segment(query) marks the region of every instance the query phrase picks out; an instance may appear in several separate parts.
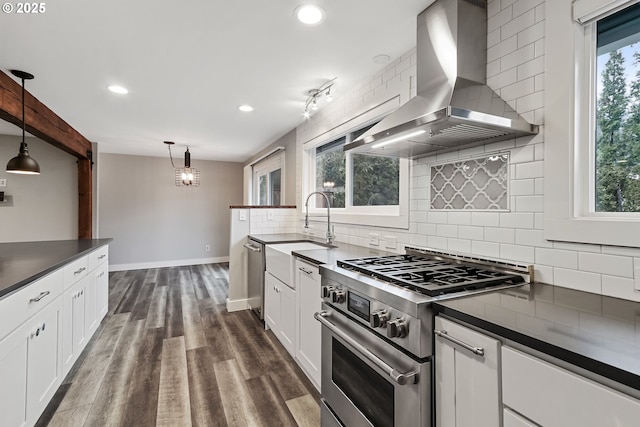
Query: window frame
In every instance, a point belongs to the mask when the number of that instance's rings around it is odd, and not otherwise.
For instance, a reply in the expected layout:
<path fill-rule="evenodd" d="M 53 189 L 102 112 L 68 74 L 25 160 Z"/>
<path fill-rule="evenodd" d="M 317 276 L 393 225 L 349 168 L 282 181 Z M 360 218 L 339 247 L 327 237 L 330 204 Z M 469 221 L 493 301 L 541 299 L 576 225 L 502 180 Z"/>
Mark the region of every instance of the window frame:
<path fill-rule="evenodd" d="M 352 166 L 351 153 L 347 152 L 345 169 L 346 173 L 345 180 L 345 208 L 331 208 L 331 214 L 332 222 L 337 223 L 405 229 L 409 229 L 409 194 L 411 161 L 400 158 L 399 195 L 399 204 L 391 206 L 376 205 L 372 206 L 352 206 L 351 175 Z M 308 195 L 315 190 L 315 152 L 316 148 L 336 140 L 346 135 L 346 144 L 351 134 L 381 119 L 379 115 L 373 119 L 356 122 L 352 121 L 345 123 L 328 134 L 313 139 L 305 143 L 302 150 L 303 160 L 303 192 L 301 205 L 304 213 L 305 209 L 304 205 Z M 309 201 L 310 221 L 326 222 L 325 218 L 314 219 L 311 215 L 324 215 L 326 208 L 317 208 L 312 205 L 313 197 Z"/>
<path fill-rule="evenodd" d="M 635 0 L 575 0 L 559 0 L 546 3 L 545 114 L 545 160 L 544 167 L 545 187 L 544 238 L 550 240 L 634 247 L 640 247 L 637 237 L 640 233 L 640 215 L 633 213 L 607 213 L 594 211 L 594 198 L 595 148 L 596 66 L 595 40 L 596 39 L 596 21 L 639 1 Z"/>
<path fill-rule="evenodd" d="M 285 187 L 285 170 L 284 151 L 280 151 L 264 159 L 252 166 L 252 173 L 253 175 L 252 180 L 253 184 L 252 189 L 253 189 L 252 193 L 253 204 L 260 207 L 260 198 L 259 177 L 263 175 L 267 175 L 267 188 L 270 189 L 270 173 L 280 169 L 281 173 L 280 179 L 281 181 L 280 187 L 281 197 L 279 206 L 282 206 L 284 201 Z M 272 195 L 270 195 L 269 199 L 272 199 Z M 272 206 L 271 204 L 264 206 Z"/>

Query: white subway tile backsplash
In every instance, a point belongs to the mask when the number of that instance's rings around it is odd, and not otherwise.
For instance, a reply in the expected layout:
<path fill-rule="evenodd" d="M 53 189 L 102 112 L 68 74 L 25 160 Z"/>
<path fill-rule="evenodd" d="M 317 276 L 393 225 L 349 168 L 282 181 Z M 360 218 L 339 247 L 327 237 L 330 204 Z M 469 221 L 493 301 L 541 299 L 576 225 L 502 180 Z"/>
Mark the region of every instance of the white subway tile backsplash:
<path fill-rule="evenodd" d="M 508 243 L 514 243 L 515 239 L 515 233 L 514 229 L 498 228 L 489 227 L 485 227 L 484 233 L 485 241 L 491 242 Z"/>
<path fill-rule="evenodd" d="M 535 11 L 531 9 L 517 16 L 513 12 L 513 19 L 507 23 L 501 26 L 501 34 L 503 40 L 511 37 L 534 25 L 535 21 Z"/>
<path fill-rule="evenodd" d="M 515 175 L 515 179 L 536 178 L 540 178 L 544 176 L 544 166 L 542 161 L 534 161 L 536 162 L 525 163 L 516 165 Z"/>
<path fill-rule="evenodd" d="M 545 6 L 543 3 L 535 8 L 535 21 L 536 23 L 545 20 Z"/>
<path fill-rule="evenodd" d="M 518 0 L 513 3 L 513 16 L 515 17 L 520 15 L 530 10 L 535 8 L 540 5 L 544 6 L 544 0 Z"/>
<path fill-rule="evenodd" d="M 475 240 L 484 240 L 484 227 L 472 226 L 459 226 L 458 233 L 460 238 L 464 239 Z"/>
<path fill-rule="evenodd" d="M 534 281 L 543 283 L 550 284 L 554 283 L 553 267 L 540 265 L 535 263 L 534 270 Z"/>
<path fill-rule="evenodd" d="M 576 270 L 578 266 L 578 254 L 574 251 L 544 248 L 535 248 L 535 263 L 555 267 L 559 267 Z"/>
<path fill-rule="evenodd" d="M 448 238 L 448 250 L 451 251 L 460 253 L 467 254 L 471 253 L 471 240 L 460 239 Z"/>
<path fill-rule="evenodd" d="M 554 241 L 553 246 L 557 249 L 561 249 L 574 251 L 579 252 L 584 252 L 601 253 L 602 251 L 600 245 L 593 245 L 587 244 L 566 242 Z"/>
<path fill-rule="evenodd" d="M 500 214 L 492 212 L 471 212 L 471 224 L 477 226 L 492 226 L 496 227 L 500 225 Z"/>
<path fill-rule="evenodd" d="M 544 214 L 542 213 L 535 213 L 534 216 L 534 228 L 537 229 L 544 229 Z"/>
<path fill-rule="evenodd" d="M 544 22 L 538 22 L 525 29 L 521 31 L 517 34 L 518 48 L 534 43 L 539 40 L 543 39 L 544 35 Z M 529 12 L 533 18 L 535 16 L 533 9 Z"/>
<path fill-rule="evenodd" d="M 633 278 L 633 259 L 629 257 L 594 253 L 582 252 L 578 254 L 578 267 L 580 270 L 622 277 Z"/>
<path fill-rule="evenodd" d="M 500 12 L 501 8 L 500 7 L 500 0 L 489 0 L 487 6 L 487 14 L 488 18 L 489 18 L 495 15 Z"/>
<path fill-rule="evenodd" d="M 472 241 L 472 249 L 471 247 L 472 254 L 489 257 L 496 258 L 500 258 L 500 243 L 485 242 L 477 241 Z"/>
<path fill-rule="evenodd" d="M 512 260 L 520 262 L 533 263 L 535 258 L 534 253 L 534 248 L 532 247 L 523 246 L 508 244 L 500 244 L 500 258 L 508 260 Z"/>
<path fill-rule="evenodd" d="M 538 109 L 543 108 L 544 104 L 544 92 L 534 92 L 534 93 L 518 98 L 516 102 L 517 107 L 517 111 L 523 112 L 534 111 Z"/>
<path fill-rule="evenodd" d="M 418 223 L 417 226 L 417 232 L 422 235 L 432 235 L 436 234 L 437 226 L 436 224 L 428 223 Z"/>
<path fill-rule="evenodd" d="M 493 31 L 503 26 L 509 22 L 512 18 L 512 11 L 511 7 L 506 7 L 508 8 L 503 8 L 500 12 L 488 17 L 487 24 L 487 28 L 488 32 Z"/>
<path fill-rule="evenodd" d="M 447 212 L 436 212 L 432 211 L 428 213 L 428 222 L 438 224 L 447 224 L 448 220 L 448 216 Z"/>
<path fill-rule="evenodd" d="M 524 79 L 534 78 L 534 85 L 531 93 L 540 90 L 536 88 L 536 82 L 535 78 L 539 76 L 542 81 L 543 79 L 544 65 L 544 55 L 533 59 L 522 64 L 515 68 L 517 72 L 517 78 L 521 80 Z"/>
<path fill-rule="evenodd" d="M 518 46 L 517 44 L 518 40 L 516 34 L 511 37 L 507 38 L 502 37 L 500 42 L 487 49 L 487 61 L 490 62 L 501 58 L 507 54 L 511 53 L 517 50 Z"/>
<path fill-rule="evenodd" d="M 506 55 L 500 58 L 501 64 L 501 71 L 516 67 L 529 61 L 536 57 L 535 52 L 535 44 L 530 44 L 522 47 L 513 52 Z"/>
<path fill-rule="evenodd" d="M 517 82 L 517 68 L 513 68 L 503 72 L 499 73 L 494 76 L 487 78 L 487 85 L 493 89 L 496 90 L 504 88 L 514 84 Z M 535 86 L 535 80 L 534 83 Z"/>
<path fill-rule="evenodd" d="M 515 228 L 530 229 L 534 228 L 534 215 L 531 213 L 519 213 L 512 212 L 508 213 L 499 213 L 499 226 L 506 228 Z"/>
<path fill-rule="evenodd" d="M 510 183 L 510 194 L 515 196 L 522 195 L 531 195 L 535 194 L 534 185 L 534 179 L 525 179 L 521 180 L 512 180 Z"/>
<path fill-rule="evenodd" d="M 516 199 L 517 212 L 543 212 L 543 205 L 544 203 L 543 196 L 517 196 Z"/>
<path fill-rule="evenodd" d="M 454 225 L 450 225 L 438 224 L 436 230 L 436 235 L 439 236 L 444 237 L 457 238 L 458 236 L 458 226 Z"/>
<path fill-rule="evenodd" d="M 640 291 L 634 289 L 634 279 L 603 275 L 602 278 L 602 294 L 614 297 L 640 302 Z"/>
<path fill-rule="evenodd" d="M 528 144 L 511 150 L 510 155 L 510 163 L 513 164 L 533 162 L 535 153 L 535 144 Z"/>
<path fill-rule="evenodd" d="M 543 56 L 545 52 L 545 41 L 543 40 L 539 40 L 534 43 L 534 57 L 536 57 Z"/>
<path fill-rule="evenodd" d="M 446 237 L 434 236 L 427 236 L 427 247 L 436 249 L 440 249 L 444 250 L 448 249 L 447 243 L 447 239 Z"/>
<path fill-rule="evenodd" d="M 560 268 L 554 268 L 554 285 L 598 294 L 602 294 L 601 275 L 592 273 Z"/>
<path fill-rule="evenodd" d="M 542 230 L 538 230 L 534 229 L 530 230 L 523 230 L 517 229 L 515 237 L 515 243 L 519 245 L 531 246 L 545 248 L 543 247 L 552 248 L 552 243 L 544 239 Z"/>
<path fill-rule="evenodd" d="M 448 224 L 463 225 L 470 225 L 471 223 L 471 212 L 449 212 L 448 215 Z"/>
<path fill-rule="evenodd" d="M 500 94 L 503 99 L 507 101 L 517 100 L 515 99 L 521 98 L 534 92 L 534 78 L 529 78 L 524 80 L 521 80 L 511 85 L 502 88 Z M 511 71 L 512 72 L 517 70 L 517 68 L 512 68 Z"/>
<path fill-rule="evenodd" d="M 488 33 L 487 38 L 487 47 L 489 48 L 493 46 L 494 46 L 501 41 L 500 28 Z"/>

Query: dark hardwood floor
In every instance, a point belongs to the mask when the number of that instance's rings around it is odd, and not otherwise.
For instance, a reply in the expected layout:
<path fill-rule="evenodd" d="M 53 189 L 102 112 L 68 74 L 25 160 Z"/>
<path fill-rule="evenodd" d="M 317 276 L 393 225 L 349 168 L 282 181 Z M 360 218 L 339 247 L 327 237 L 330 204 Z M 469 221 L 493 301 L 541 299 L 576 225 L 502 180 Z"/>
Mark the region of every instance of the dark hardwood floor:
<path fill-rule="evenodd" d="M 273 334 L 265 330 L 257 318 L 248 311 L 228 313 L 225 308 L 228 286 L 228 267 L 225 263 L 194 266 L 163 268 L 110 273 L 109 312 L 95 335 L 39 420 L 38 426 L 281 426 L 320 426 L 319 394 Z"/>

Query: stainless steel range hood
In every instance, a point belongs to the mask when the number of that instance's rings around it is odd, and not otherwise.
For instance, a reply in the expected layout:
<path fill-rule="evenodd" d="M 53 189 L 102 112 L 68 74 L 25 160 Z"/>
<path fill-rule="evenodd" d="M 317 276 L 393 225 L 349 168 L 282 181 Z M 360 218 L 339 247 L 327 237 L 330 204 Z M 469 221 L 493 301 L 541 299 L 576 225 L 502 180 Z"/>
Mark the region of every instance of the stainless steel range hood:
<path fill-rule="evenodd" d="M 437 0 L 417 16 L 417 95 L 389 115 L 353 142 L 345 146 L 345 151 L 350 150 L 360 153 L 402 157 L 414 157 L 479 145 L 538 133 L 538 127 L 530 124 L 522 118 L 486 84 L 487 26 L 486 0 Z"/>

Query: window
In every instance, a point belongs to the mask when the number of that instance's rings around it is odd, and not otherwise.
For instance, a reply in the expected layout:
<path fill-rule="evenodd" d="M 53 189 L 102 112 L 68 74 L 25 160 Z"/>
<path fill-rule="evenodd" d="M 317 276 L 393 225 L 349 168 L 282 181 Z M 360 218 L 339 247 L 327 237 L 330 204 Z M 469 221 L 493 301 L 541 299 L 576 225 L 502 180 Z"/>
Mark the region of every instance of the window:
<path fill-rule="evenodd" d="M 314 144 L 305 151 L 309 161 L 305 163 L 309 169 L 310 183 L 307 194 L 313 191 L 323 192 L 328 195 L 333 210 L 332 217 L 338 222 L 356 223 L 404 228 L 408 227 L 408 161 L 404 159 L 357 154 L 344 151 L 344 145 L 360 136 L 376 123 L 366 126 L 339 136 L 334 139 Z M 326 204 L 324 197 L 318 195 L 310 198 L 310 207 L 324 208 Z"/>
<path fill-rule="evenodd" d="M 280 206 L 282 203 L 282 197 L 284 193 L 283 176 L 283 155 L 279 153 L 260 162 L 253 166 L 254 180 L 253 188 L 255 189 L 254 200 L 254 204 L 262 206 Z"/>
<path fill-rule="evenodd" d="M 545 98 L 545 158 L 544 162 L 545 202 L 544 234 L 546 239 L 599 244 L 636 247 L 640 246 L 636 236 L 640 234 L 640 76 L 640 2 L 624 0 L 559 0 L 546 3 Z"/>
<path fill-rule="evenodd" d="M 640 4 L 635 4 L 596 22 L 596 125 L 594 139 L 595 145 L 594 212 L 640 212 L 640 42 Z"/>

